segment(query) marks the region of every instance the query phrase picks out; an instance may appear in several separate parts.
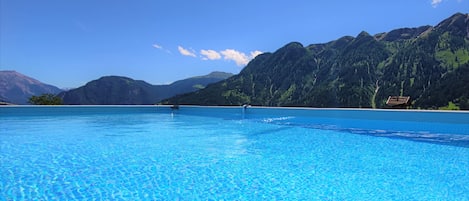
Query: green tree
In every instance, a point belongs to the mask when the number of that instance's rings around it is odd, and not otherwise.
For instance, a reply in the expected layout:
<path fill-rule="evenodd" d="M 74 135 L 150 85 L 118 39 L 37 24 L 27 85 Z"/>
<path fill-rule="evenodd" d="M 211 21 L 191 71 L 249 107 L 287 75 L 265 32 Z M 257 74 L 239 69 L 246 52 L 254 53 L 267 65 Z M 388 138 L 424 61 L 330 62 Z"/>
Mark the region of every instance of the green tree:
<path fill-rule="evenodd" d="M 39 96 L 32 96 L 30 97 L 28 102 L 31 104 L 36 105 L 61 105 L 63 104 L 62 99 L 52 94 L 43 94 Z"/>

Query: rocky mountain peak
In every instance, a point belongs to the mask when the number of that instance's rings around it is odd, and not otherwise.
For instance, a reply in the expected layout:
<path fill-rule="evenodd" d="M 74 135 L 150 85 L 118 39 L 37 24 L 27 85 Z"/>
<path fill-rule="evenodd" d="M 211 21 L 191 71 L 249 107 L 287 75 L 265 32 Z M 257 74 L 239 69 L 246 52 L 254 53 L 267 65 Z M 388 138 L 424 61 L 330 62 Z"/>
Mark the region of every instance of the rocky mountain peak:
<path fill-rule="evenodd" d="M 452 16 L 451 17 L 444 20 L 435 27 L 435 29 L 441 32 L 450 32 L 453 34 L 466 37 L 468 40 L 469 38 L 469 14 L 468 14 L 457 13 Z"/>
<path fill-rule="evenodd" d="M 34 95 L 40 95 L 45 93 L 56 94 L 63 90 L 51 85 L 45 84 L 35 79 L 22 74 L 15 71 L 0 71 L 0 99 L 5 101 L 16 104 L 27 104 L 29 98 Z"/>

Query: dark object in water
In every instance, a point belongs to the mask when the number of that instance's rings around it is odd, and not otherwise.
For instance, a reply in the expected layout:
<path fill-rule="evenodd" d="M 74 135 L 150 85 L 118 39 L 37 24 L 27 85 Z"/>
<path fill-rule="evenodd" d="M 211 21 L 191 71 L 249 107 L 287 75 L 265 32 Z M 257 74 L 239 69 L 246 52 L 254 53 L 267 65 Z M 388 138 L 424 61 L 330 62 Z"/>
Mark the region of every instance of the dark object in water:
<path fill-rule="evenodd" d="M 172 110 L 178 110 L 179 109 L 179 105 L 174 105 L 170 107 Z"/>

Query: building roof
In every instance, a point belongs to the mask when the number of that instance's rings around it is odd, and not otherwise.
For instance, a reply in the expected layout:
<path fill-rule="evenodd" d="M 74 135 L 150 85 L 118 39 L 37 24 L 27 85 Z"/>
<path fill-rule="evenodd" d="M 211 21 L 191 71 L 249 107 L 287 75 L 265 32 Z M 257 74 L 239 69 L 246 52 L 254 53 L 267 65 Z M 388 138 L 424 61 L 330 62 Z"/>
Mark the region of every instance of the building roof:
<path fill-rule="evenodd" d="M 406 106 L 410 105 L 410 96 L 389 96 L 386 102 L 386 105 L 393 107 L 396 106 Z"/>

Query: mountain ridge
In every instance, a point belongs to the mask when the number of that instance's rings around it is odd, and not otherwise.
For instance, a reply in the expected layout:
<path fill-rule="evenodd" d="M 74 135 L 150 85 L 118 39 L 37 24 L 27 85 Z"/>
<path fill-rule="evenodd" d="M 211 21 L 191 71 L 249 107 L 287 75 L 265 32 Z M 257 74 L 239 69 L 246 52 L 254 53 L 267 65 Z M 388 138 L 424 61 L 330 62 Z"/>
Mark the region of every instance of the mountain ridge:
<path fill-rule="evenodd" d="M 167 98 L 176 94 L 191 92 L 203 88 L 207 85 L 227 78 L 234 74 L 216 71 L 205 75 L 192 77 L 176 81 L 170 84 L 162 85 L 153 85 L 141 80 L 135 80 L 129 77 L 113 75 L 103 76 L 95 80 L 93 80 L 80 87 L 67 90 L 63 90 L 51 85 L 43 83 L 34 78 L 22 74 L 13 70 L 2 70 L 0 73 L 0 102 L 4 104 L 29 104 L 28 101 L 31 96 L 38 96 L 46 93 L 53 94 L 65 99 L 64 104 L 95 104 L 99 105 L 112 104 L 153 104 L 164 98 Z M 92 89 L 85 89 L 86 84 Z M 71 91 L 75 92 L 78 91 L 81 93 L 68 93 Z M 103 89 L 108 91 L 108 94 L 104 93 Z"/>
<path fill-rule="evenodd" d="M 252 60 L 239 74 L 219 83 L 211 85 L 204 89 L 191 94 L 180 95 L 161 102 L 167 104 L 228 105 L 238 105 L 247 104 L 267 106 L 347 107 L 384 108 L 387 97 L 393 95 L 411 95 L 414 108 L 439 108 L 455 102 L 460 109 L 467 109 L 469 105 L 469 92 L 462 90 L 467 88 L 465 82 L 468 75 L 464 76 L 456 75 L 460 73 L 466 73 L 469 66 L 469 14 L 457 13 L 434 26 L 423 26 L 415 28 L 401 28 L 372 36 L 363 30 L 355 37 L 345 36 L 333 41 L 305 46 L 297 42 L 289 43 L 272 53 L 265 53 Z M 459 88 L 452 88 L 448 86 L 462 86 Z"/>
<path fill-rule="evenodd" d="M 176 81 L 170 84 L 164 85 L 153 85 L 141 80 L 136 80 L 123 76 L 103 76 L 98 79 L 90 81 L 83 86 L 60 93 L 58 96 L 63 99 L 64 104 L 71 105 L 128 105 L 141 104 L 143 105 L 154 104 L 163 99 L 179 94 L 195 91 L 205 87 L 209 84 L 223 80 L 233 75 L 229 73 L 219 72 L 215 72 L 202 76 L 197 76 Z"/>
<path fill-rule="evenodd" d="M 6 102 L 16 104 L 27 104 L 29 97 L 46 93 L 56 94 L 62 91 L 62 90 L 55 86 L 43 83 L 35 79 L 22 74 L 12 70 L 2 70 L 0 73 L 0 102 Z"/>

